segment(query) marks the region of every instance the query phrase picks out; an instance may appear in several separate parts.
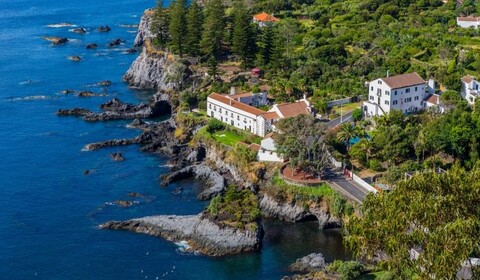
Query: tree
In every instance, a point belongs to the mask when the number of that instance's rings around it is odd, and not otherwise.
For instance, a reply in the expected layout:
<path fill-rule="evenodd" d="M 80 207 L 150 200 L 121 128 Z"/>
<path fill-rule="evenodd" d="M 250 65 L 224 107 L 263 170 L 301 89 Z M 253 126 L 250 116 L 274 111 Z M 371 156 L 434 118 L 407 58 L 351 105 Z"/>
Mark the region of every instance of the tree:
<path fill-rule="evenodd" d="M 205 16 L 205 22 L 204 22 L 201 42 L 201 47 L 204 54 L 208 57 L 210 69 L 215 68 L 217 64 L 217 60 L 221 53 L 221 46 L 223 37 L 223 33 L 225 26 L 225 13 L 223 4 L 223 0 L 208 0 L 205 4 L 204 12 Z"/>
<path fill-rule="evenodd" d="M 169 24 L 170 44 L 171 50 L 176 53 L 182 56 L 185 51 L 185 37 L 187 32 L 186 25 L 186 0 L 175 0 L 171 2 L 170 11 L 170 20 Z"/>
<path fill-rule="evenodd" d="M 202 37 L 203 15 L 202 8 L 198 5 L 197 1 L 192 1 L 189 7 L 186 21 L 187 21 L 186 49 L 186 50 L 189 55 L 195 56 L 199 55 L 200 51 L 199 45 Z"/>
<path fill-rule="evenodd" d="M 350 146 L 350 141 L 360 135 L 359 131 L 357 127 L 350 123 L 345 123 L 340 126 L 340 130 L 337 135 L 339 141 L 344 142 L 346 146 L 347 150 L 349 150 Z"/>
<path fill-rule="evenodd" d="M 245 68 L 249 66 L 254 57 L 255 51 L 255 38 L 253 29 L 251 21 L 251 16 L 243 0 L 238 0 L 234 2 L 233 11 L 233 31 L 232 44 L 233 52 L 240 57 Z"/>
<path fill-rule="evenodd" d="M 269 65 L 272 59 L 274 53 L 275 33 L 274 25 L 272 24 L 267 24 L 267 25 L 260 29 L 260 36 L 258 41 L 259 53 L 258 55 L 262 65 Z"/>
<path fill-rule="evenodd" d="M 299 168 L 311 173 L 320 175 L 328 165 L 328 161 L 326 155 L 326 149 L 323 137 L 325 130 L 325 126 L 310 115 L 303 114 L 291 118 L 281 119 L 276 126 L 279 132 L 274 137 L 278 153 L 289 159 L 289 163 L 292 168 Z"/>
<path fill-rule="evenodd" d="M 287 19 L 282 21 L 281 21 L 278 28 L 279 35 L 283 43 L 284 48 L 286 57 L 290 60 L 292 55 L 294 45 L 294 41 L 295 37 L 298 33 L 298 27 L 296 22 L 292 19 Z"/>
<path fill-rule="evenodd" d="M 154 35 L 154 44 L 161 48 L 165 48 L 169 40 L 169 14 L 168 10 L 163 7 L 163 0 L 157 0 L 157 5 L 154 11 L 152 22 L 152 26 L 151 28 Z"/>
<path fill-rule="evenodd" d="M 480 251 L 480 241 L 478 237 L 480 233 L 480 208 L 477 204 L 480 200 L 480 166 L 476 165 L 471 171 L 467 171 L 457 165 L 446 173 L 440 174 L 433 172 L 428 172 L 417 175 L 407 181 L 400 181 L 394 191 L 368 195 L 362 207 L 363 217 L 353 217 L 347 222 L 346 227 L 348 234 L 345 240 L 348 247 L 359 257 L 370 259 L 375 255 L 382 252 L 389 256 L 385 261 L 390 268 L 405 278 L 410 278 L 412 273 L 419 275 L 421 279 L 454 279 L 463 262 Z M 415 259 L 411 259 L 411 249 L 415 249 L 419 256 Z M 472 280 L 479 276 L 475 270 Z"/>

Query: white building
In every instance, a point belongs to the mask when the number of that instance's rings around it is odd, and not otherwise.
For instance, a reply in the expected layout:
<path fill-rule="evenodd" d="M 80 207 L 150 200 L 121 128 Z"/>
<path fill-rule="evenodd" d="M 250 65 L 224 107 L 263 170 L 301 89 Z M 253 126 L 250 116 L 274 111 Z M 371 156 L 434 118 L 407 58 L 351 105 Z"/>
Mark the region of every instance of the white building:
<path fill-rule="evenodd" d="M 439 113 L 444 113 L 445 111 L 445 107 L 443 106 L 442 105 L 440 101 L 440 95 L 436 94 L 429 94 L 429 95 L 425 97 L 424 102 L 425 109 L 429 110 L 433 110 Z"/>
<path fill-rule="evenodd" d="M 478 28 L 480 25 L 480 18 L 478 17 L 469 16 L 467 17 L 457 17 L 457 25 L 463 28 L 471 28 L 469 27 Z"/>
<path fill-rule="evenodd" d="M 471 76 L 464 76 L 462 79 L 462 85 L 461 94 L 464 99 L 466 99 L 467 102 L 472 105 L 474 104 L 476 99 L 479 95 L 479 87 L 480 83 L 473 77 Z"/>
<path fill-rule="evenodd" d="M 429 85 L 416 73 L 410 73 L 395 76 L 377 79 L 368 83 L 369 92 L 368 96 L 368 100 L 363 102 L 363 109 L 366 116 L 379 116 L 387 114 L 392 110 L 399 110 L 405 113 L 411 113 L 419 111 L 425 108 L 423 101 L 427 95 L 434 92 L 434 80 L 429 81 Z"/>
<path fill-rule="evenodd" d="M 268 132 L 272 130 L 274 123 L 283 118 L 293 117 L 299 114 L 309 114 L 312 112 L 310 104 L 306 98 L 294 103 L 275 105 L 267 112 L 252 106 L 253 105 L 257 106 L 266 104 L 266 93 L 258 94 L 239 94 L 223 95 L 216 93 L 212 93 L 207 98 L 207 112 L 208 116 L 213 117 L 227 124 L 234 126 L 239 129 L 246 130 L 254 134 L 264 137 Z"/>
<path fill-rule="evenodd" d="M 276 148 L 274 140 L 272 137 L 272 133 L 268 133 L 265 137 L 261 142 L 260 148 L 257 155 L 257 160 L 260 161 L 278 162 L 282 162 L 284 161 L 276 152 Z"/>

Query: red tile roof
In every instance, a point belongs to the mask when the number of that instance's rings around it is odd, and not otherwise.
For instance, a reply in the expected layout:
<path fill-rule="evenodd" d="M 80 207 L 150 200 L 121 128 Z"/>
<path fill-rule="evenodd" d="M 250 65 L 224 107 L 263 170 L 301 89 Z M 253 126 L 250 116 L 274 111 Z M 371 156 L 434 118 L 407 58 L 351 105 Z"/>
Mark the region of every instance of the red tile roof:
<path fill-rule="evenodd" d="M 469 16 L 465 17 L 457 17 L 457 21 L 464 21 L 475 22 L 480 21 L 480 18 L 478 17 Z"/>
<path fill-rule="evenodd" d="M 221 95 L 217 93 L 213 93 L 208 96 L 208 97 L 225 104 L 226 105 L 236 108 L 254 115 L 257 116 L 267 113 L 264 111 L 256 108 L 237 101 L 231 99 L 224 95 Z"/>
<path fill-rule="evenodd" d="M 281 117 L 275 112 L 267 112 L 262 116 L 267 120 L 273 120 L 278 119 Z"/>
<path fill-rule="evenodd" d="M 253 150 L 258 152 L 260 150 L 261 146 L 255 143 L 253 143 L 251 144 L 247 147 Z"/>
<path fill-rule="evenodd" d="M 273 132 L 269 132 L 271 133 L 266 134 L 263 139 L 265 139 L 272 138 L 272 137 L 274 133 Z"/>
<path fill-rule="evenodd" d="M 465 83 L 469 83 L 472 82 L 473 78 L 474 77 L 468 76 L 464 76 L 463 78 L 462 76 L 462 81 L 467 82 Z"/>
<path fill-rule="evenodd" d="M 261 22 L 275 22 L 279 21 L 279 19 L 271 15 L 264 12 L 261 13 L 253 16 L 254 19 Z"/>
<path fill-rule="evenodd" d="M 284 117 L 285 118 L 294 117 L 301 114 L 309 114 L 308 108 L 307 104 L 303 101 L 300 102 L 290 103 L 278 105 L 277 106 L 278 109 Z"/>
<path fill-rule="evenodd" d="M 424 99 L 424 100 L 429 103 L 438 105 L 439 103 L 439 96 L 435 94 L 431 94 Z"/>
<path fill-rule="evenodd" d="M 391 89 L 407 87 L 415 85 L 423 84 L 427 83 L 415 72 L 411 73 L 405 74 L 389 77 L 387 77 L 382 79 Z"/>

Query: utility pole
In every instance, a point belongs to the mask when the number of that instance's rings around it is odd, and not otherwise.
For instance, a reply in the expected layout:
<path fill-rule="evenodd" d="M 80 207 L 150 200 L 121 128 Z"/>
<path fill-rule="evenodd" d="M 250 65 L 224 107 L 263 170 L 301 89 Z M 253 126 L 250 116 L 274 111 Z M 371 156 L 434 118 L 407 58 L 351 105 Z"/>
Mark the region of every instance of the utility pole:
<path fill-rule="evenodd" d="M 340 104 L 340 108 L 341 114 L 340 118 L 341 118 L 340 124 L 344 123 L 343 122 L 343 117 L 342 104 Z"/>

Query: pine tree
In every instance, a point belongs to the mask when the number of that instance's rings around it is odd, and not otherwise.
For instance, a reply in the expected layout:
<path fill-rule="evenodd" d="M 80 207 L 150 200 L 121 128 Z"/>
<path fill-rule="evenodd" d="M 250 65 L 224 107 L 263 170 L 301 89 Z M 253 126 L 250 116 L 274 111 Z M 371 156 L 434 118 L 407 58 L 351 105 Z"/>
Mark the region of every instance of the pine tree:
<path fill-rule="evenodd" d="M 244 67 L 248 67 L 253 59 L 255 51 L 255 41 L 253 29 L 251 21 L 251 17 L 245 4 L 243 0 L 239 0 L 234 3 L 233 14 L 233 31 L 232 44 L 233 52 L 241 58 Z"/>
<path fill-rule="evenodd" d="M 261 31 L 261 35 L 259 43 L 260 50 L 259 53 L 260 58 L 264 65 L 268 65 L 272 59 L 274 54 L 274 50 L 275 30 L 273 24 L 268 24 L 262 28 Z"/>
<path fill-rule="evenodd" d="M 209 58 L 210 64 L 209 62 L 210 67 L 216 67 L 217 60 L 221 53 L 221 46 L 225 25 L 225 9 L 223 5 L 222 0 L 207 0 L 205 4 L 205 21 L 203 27 L 201 46 L 202 52 Z"/>
<path fill-rule="evenodd" d="M 203 15 L 202 8 L 198 5 L 197 1 L 193 0 L 189 7 L 187 17 L 187 21 L 186 50 L 189 55 L 195 56 L 199 55 L 200 51 L 199 45 L 202 37 Z"/>
<path fill-rule="evenodd" d="M 163 0 L 157 0 L 157 5 L 154 11 L 152 21 L 151 32 L 155 35 L 154 42 L 155 45 L 161 48 L 165 48 L 168 42 L 169 38 L 169 15 L 168 10 L 163 7 Z"/>
<path fill-rule="evenodd" d="M 172 51 L 182 56 L 185 51 L 185 37 L 187 32 L 186 25 L 186 14 L 187 10 L 186 5 L 186 0 L 175 0 L 171 3 L 170 12 L 170 16 L 169 29 L 170 39 L 169 44 Z"/>

